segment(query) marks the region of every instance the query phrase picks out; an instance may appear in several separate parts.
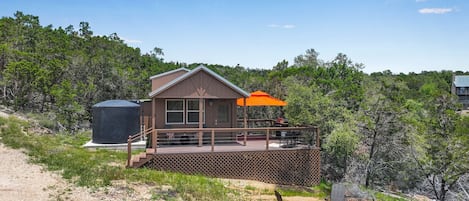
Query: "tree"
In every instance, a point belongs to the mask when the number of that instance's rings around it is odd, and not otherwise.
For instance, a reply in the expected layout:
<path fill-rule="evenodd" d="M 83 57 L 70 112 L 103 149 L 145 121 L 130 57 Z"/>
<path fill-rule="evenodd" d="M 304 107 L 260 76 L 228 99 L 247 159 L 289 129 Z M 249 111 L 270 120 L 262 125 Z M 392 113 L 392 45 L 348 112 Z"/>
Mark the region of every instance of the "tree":
<path fill-rule="evenodd" d="M 338 177 L 339 179 L 343 179 L 347 172 L 347 168 L 349 164 L 349 161 L 352 156 L 353 152 L 358 148 L 359 138 L 357 134 L 357 127 L 355 122 L 348 122 L 350 123 L 339 124 L 335 126 L 330 135 L 327 136 L 325 140 L 324 147 L 331 159 L 336 167 L 341 168 L 342 170 Z"/>
<path fill-rule="evenodd" d="M 93 31 L 92 33 L 91 28 L 88 22 L 80 22 L 79 27 L 80 27 L 79 30 L 79 35 L 84 38 L 88 39 L 89 38 L 93 35 Z"/>
<path fill-rule="evenodd" d="M 286 112 L 286 116 L 291 124 L 296 125 L 316 125 L 320 127 L 321 131 L 321 141 L 326 141 L 326 143 L 319 143 L 326 148 L 322 156 L 322 171 L 325 177 L 331 180 L 341 180 L 347 171 L 347 162 L 351 155 L 351 150 L 354 150 L 357 138 L 355 133 L 356 126 L 353 120 L 355 118 L 351 111 L 341 105 L 340 100 L 335 100 L 329 95 L 324 95 L 318 87 L 314 85 L 310 86 L 293 77 L 290 77 L 285 80 L 287 87 L 287 96 L 286 101 L 288 104 L 285 108 Z M 341 144 L 346 142 L 346 145 Z"/>
<path fill-rule="evenodd" d="M 37 77 L 41 71 L 38 65 L 32 62 L 28 61 L 19 61 L 17 62 L 12 62 L 8 63 L 6 68 L 4 72 L 5 79 L 7 84 L 8 91 L 8 95 L 14 101 L 13 105 L 16 110 L 20 109 L 24 109 L 31 98 L 32 94 L 35 90 L 36 85 Z"/>
<path fill-rule="evenodd" d="M 161 56 L 165 56 L 164 55 L 163 49 L 158 47 L 154 47 L 152 51 L 150 52 L 152 57 L 153 57 L 159 60 L 161 60 L 163 59 L 159 57 Z"/>
<path fill-rule="evenodd" d="M 365 94 L 367 98 L 361 105 L 360 113 L 360 131 L 363 135 L 363 147 L 367 149 L 366 153 L 367 155 L 364 160 L 365 177 L 365 186 L 370 187 L 376 185 L 384 185 L 396 180 L 395 176 L 397 176 L 402 165 L 406 163 L 408 142 L 407 137 L 403 131 L 405 130 L 405 125 L 402 119 L 403 112 L 402 108 L 405 102 L 404 94 L 406 90 L 405 83 L 399 82 L 391 77 L 372 77 L 367 80 L 367 90 Z"/>
<path fill-rule="evenodd" d="M 426 143 L 417 148 L 422 149 L 422 153 L 416 157 L 420 169 L 430 185 L 433 193 L 436 198 L 441 201 L 446 200 L 447 192 L 451 189 L 455 188 L 459 178 L 468 173 L 469 173 L 469 140 L 469 117 L 462 116 L 456 113 L 458 107 L 457 98 L 444 92 L 442 92 L 432 99 L 429 99 L 426 104 L 429 113 L 424 118 L 425 128 L 422 135 Z"/>
<path fill-rule="evenodd" d="M 314 68 L 322 64 L 322 61 L 318 60 L 318 57 L 319 53 L 314 50 L 316 49 L 310 48 L 312 49 L 307 49 L 304 55 L 300 55 L 294 58 L 294 65 L 298 67 L 307 67 Z"/>
<path fill-rule="evenodd" d="M 77 95 L 77 90 L 73 88 L 71 82 L 67 80 L 54 87 L 51 92 L 57 102 L 56 101 L 57 107 L 57 118 L 63 128 L 72 132 L 76 130 L 78 126 L 77 125 L 83 117 L 84 111 L 82 106 L 76 101 Z"/>

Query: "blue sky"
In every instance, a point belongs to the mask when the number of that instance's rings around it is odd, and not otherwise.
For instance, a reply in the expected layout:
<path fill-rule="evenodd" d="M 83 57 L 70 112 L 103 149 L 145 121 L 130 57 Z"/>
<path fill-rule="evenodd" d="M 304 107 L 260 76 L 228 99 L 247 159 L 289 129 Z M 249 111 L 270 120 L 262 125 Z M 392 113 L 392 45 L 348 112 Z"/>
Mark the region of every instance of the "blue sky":
<path fill-rule="evenodd" d="M 364 63 L 366 73 L 388 70 L 396 73 L 403 72 L 420 72 L 424 70 L 458 70 L 469 71 L 469 1 L 465 0 L 295 0 L 164 0 L 153 0 L 127 1 L 111 0 L 51 1 L 0 0 L 0 15 L 11 17 L 17 10 L 40 17 L 41 25 L 51 24 L 55 27 L 73 25 L 77 31 L 80 21 L 89 22 L 95 35 L 108 35 L 115 32 L 131 46 L 140 47 L 143 53 L 148 52 L 155 47 L 163 48 L 165 61 L 176 61 L 188 63 L 198 62 L 234 66 L 238 64 L 248 68 L 260 68 L 269 69 L 284 59 L 292 63 L 295 56 L 302 54 L 308 49 L 313 48 L 320 54 L 319 58 L 326 61 L 332 60 L 338 53 L 346 53 L 355 63 Z"/>

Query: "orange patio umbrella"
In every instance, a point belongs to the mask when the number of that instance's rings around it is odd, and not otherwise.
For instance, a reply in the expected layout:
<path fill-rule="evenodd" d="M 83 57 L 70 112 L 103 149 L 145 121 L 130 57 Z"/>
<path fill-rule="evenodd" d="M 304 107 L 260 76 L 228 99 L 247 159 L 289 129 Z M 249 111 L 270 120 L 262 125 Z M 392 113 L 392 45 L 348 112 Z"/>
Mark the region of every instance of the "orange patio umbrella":
<path fill-rule="evenodd" d="M 287 103 L 279 99 L 273 97 L 269 95 L 269 94 L 262 91 L 255 91 L 250 94 L 250 97 L 246 98 L 246 106 L 285 106 L 288 104 Z M 240 106 L 244 106 L 244 98 L 241 98 L 237 99 L 237 105 Z"/>

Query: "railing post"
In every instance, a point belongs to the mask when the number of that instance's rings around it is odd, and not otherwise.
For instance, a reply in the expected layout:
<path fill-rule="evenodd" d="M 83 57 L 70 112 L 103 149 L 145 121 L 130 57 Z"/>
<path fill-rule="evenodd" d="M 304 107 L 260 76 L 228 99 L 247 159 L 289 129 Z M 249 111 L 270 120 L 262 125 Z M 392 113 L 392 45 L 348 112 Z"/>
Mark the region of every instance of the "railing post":
<path fill-rule="evenodd" d="M 153 152 L 156 153 L 157 151 L 157 133 L 156 129 L 153 129 L 152 136 L 152 147 L 155 151 Z"/>
<path fill-rule="evenodd" d="M 268 128 L 266 131 L 266 150 L 269 150 L 269 146 L 270 132 Z"/>
<path fill-rule="evenodd" d="M 243 130 L 243 138 L 244 136 L 243 142 L 243 146 L 246 146 L 247 144 L 247 133 L 249 133 L 245 130 L 244 132 Z"/>
<path fill-rule="evenodd" d="M 320 131 L 318 126 L 316 129 L 316 147 L 319 148 L 320 148 Z"/>
<path fill-rule="evenodd" d="M 211 135 L 211 152 L 214 152 L 215 136 L 215 132 L 212 128 Z"/>
<path fill-rule="evenodd" d="M 129 136 L 128 139 L 128 143 L 127 152 L 128 150 L 127 159 L 127 167 L 130 167 L 131 156 L 132 156 L 131 150 L 132 150 L 131 146 L 132 142 L 131 144 L 132 140 L 131 142 L 131 136 Z"/>
<path fill-rule="evenodd" d="M 203 133 L 204 132 L 200 131 L 198 133 L 198 147 L 202 147 L 203 145 Z"/>
<path fill-rule="evenodd" d="M 143 142 L 145 135 L 145 126 L 143 123 L 140 137 L 141 142 L 142 140 Z"/>

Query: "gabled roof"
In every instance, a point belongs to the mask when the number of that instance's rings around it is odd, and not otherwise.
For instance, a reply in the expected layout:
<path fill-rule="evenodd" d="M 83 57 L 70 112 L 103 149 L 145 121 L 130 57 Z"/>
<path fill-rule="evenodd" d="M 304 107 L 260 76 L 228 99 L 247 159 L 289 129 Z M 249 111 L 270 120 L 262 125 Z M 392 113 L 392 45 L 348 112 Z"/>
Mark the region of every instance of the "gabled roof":
<path fill-rule="evenodd" d="M 149 77 L 151 78 L 148 79 L 152 80 L 156 78 L 165 76 L 171 74 L 181 71 L 185 71 L 188 72 L 191 70 L 184 68 L 179 68 L 174 70 L 173 70 L 159 74 Z"/>
<path fill-rule="evenodd" d="M 455 75 L 454 85 L 457 87 L 469 87 L 469 75 L 457 75 L 456 77 Z"/>
<path fill-rule="evenodd" d="M 201 71 L 203 71 L 214 77 L 216 79 L 235 91 L 245 97 L 249 97 L 250 95 L 249 93 L 243 90 L 229 81 L 219 75 L 206 67 L 203 65 L 201 65 L 196 68 L 167 83 L 164 85 L 153 91 L 148 96 L 153 97 L 161 93 L 175 85 Z"/>

